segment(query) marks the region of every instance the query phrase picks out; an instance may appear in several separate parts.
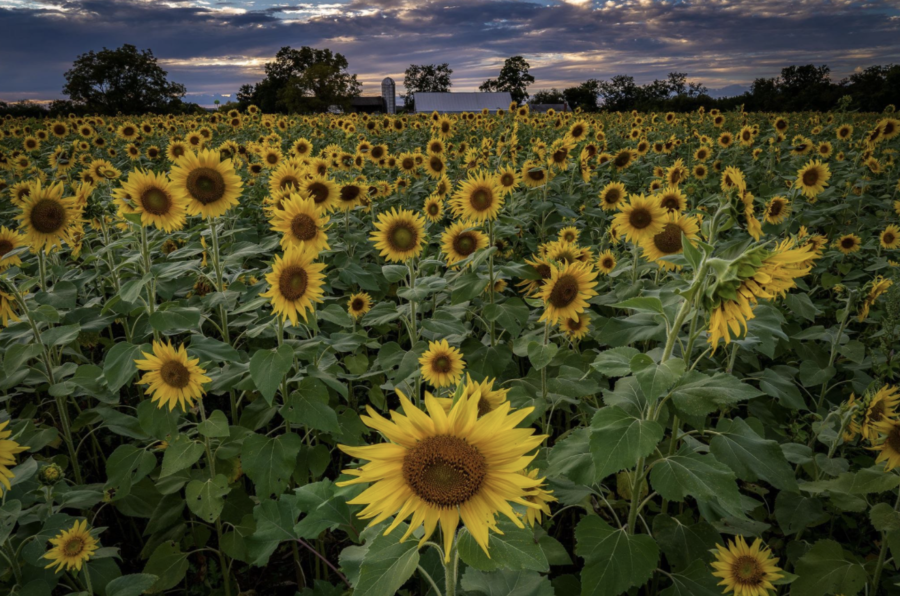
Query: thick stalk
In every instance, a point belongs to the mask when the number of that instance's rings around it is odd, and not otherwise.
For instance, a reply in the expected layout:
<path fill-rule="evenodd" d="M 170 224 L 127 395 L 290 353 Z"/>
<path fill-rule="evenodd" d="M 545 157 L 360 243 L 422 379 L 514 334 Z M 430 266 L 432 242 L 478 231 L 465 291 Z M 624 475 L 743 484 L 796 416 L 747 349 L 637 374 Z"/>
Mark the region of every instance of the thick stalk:
<path fill-rule="evenodd" d="M 225 557 L 221 551 L 222 545 L 222 526 L 221 519 L 217 517 L 216 522 L 217 544 L 218 548 L 216 551 L 218 555 L 220 565 L 224 583 L 225 595 L 231 596 L 230 581 L 230 570 Z M 216 475 L 215 468 L 215 461 L 210 446 L 209 438 L 204 435 L 203 438 L 205 451 L 206 453 L 210 480 L 214 481 Z M 205 408 L 202 398 L 197 401 L 202 424 L 206 422 Z"/>
<path fill-rule="evenodd" d="M 851 308 L 851 299 L 848 297 L 844 313 L 841 320 L 839 330 L 832 342 L 832 345 L 829 360 L 828 367 L 833 366 L 837 354 L 837 350 L 844 330 L 849 320 L 849 315 Z M 827 381 L 823 383 L 821 392 L 817 402 L 816 412 L 819 412 L 823 407 L 828 384 Z"/>
<path fill-rule="evenodd" d="M 492 253 L 489 257 L 489 287 L 488 285 L 489 300 L 490 304 L 494 305 L 494 288 L 495 284 L 494 271 L 494 256 Z M 496 339 L 495 320 L 490 320 L 490 333 L 491 345 L 492 347 L 496 345 Z M 494 246 L 494 224 L 493 220 L 489 220 L 489 248 Z"/>
<path fill-rule="evenodd" d="M 881 575 L 886 559 L 888 541 L 887 540 L 887 533 L 883 530 L 881 533 L 881 547 L 878 560 L 876 566 L 873 576 L 872 587 L 872 594 L 877 594 Z M 900 508 L 900 493 L 898 493 L 898 497 L 895 502 L 894 511 L 897 512 Z"/>
<path fill-rule="evenodd" d="M 693 295 L 690 298 L 685 300 L 682 305 L 670 330 L 661 360 L 661 364 L 670 358 L 681 327 L 684 321 L 691 309 L 693 302 Z M 695 275 L 691 285 L 692 290 L 699 293 L 699 287 L 706 273 L 708 266 L 705 259 Z"/>
<path fill-rule="evenodd" d="M 456 590 L 459 558 L 458 547 L 455 539 L 449 555 L 450 561 L 444 563 L 445 571 L 445 587 L 444 596 L 456 596 Z"/>

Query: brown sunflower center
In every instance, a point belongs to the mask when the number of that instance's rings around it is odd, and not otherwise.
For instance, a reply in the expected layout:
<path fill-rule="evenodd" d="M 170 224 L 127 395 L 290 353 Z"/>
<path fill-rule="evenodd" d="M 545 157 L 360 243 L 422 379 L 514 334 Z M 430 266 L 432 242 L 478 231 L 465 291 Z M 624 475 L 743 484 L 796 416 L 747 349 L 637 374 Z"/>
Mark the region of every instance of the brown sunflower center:
<path fill-rule="evenodd" d="M 783 204 L 779 201 L 773 201 L 769 207 L 769 215 L 772 217 L 776 217 L 780 215 L 783 209 Z"/>
<path fill-rule="evenodd" d="M 274 153 L 271 153 L 267 154 L 266 159 L 267 163 L 274 165 L 278 162 L 278 155 Z"/>
<path fill-rule="evenodd" d="M 340 199 L 345 202 L 351 202 L 356 201 L 361 193 L 361 187 L 354 185 L 348 185 L 343 187 L 340 192 Z"/>
<path fill-rule="evenodd" d="M 736 582 L 744 586 L 756 586 L 762 583 L 765 576 L 765 571 L 756 557 L 745 555 L 737 558 L 732 564 L 732 574 Z"/>
<path fill-rule="evenodd" d="M 470 198 L 471 207 L 478 211 L 483 211 L 489 209 L 493 203 L 493 196 L 489 189 L 477 189 L 472 194 Z"/>
<path fill-rule="evenodd" d="M 895 453 L 900 453 L 900 427 L 895 426 L 891 430 L 886 437 L 885 442 Z"/>
<path fill-rule="evenodd" d="M 463 439 L 446 435 L 439 435 L 426 438 L 420 442 L 405 455 L 402 467 L 404 480 L 417 496 L 432 505 L 444 508 L 451 508 L 464 504 L 478 492 L 487 474 L 487 464 L 483 455 Z"/>
<path fill-rule="evenodd" d="M 887 231 L 883 233 L 883 240 L 885 244 L 892 244 L 895 242 L 896 238 L 895 234 L 893 232 Z"/>
<path fill-rule="evenodd" d="M 601 263 L 602 267 L 606 269 L 611 269 L 615 266 L 615 262 L 611 257 L 607 257 L 603 259 L 602 258 Z"/>
<path fill-rule="evenodd" d="M 631 154 L 627 152 L 622 152 L 617 155 L 614 160 L 614 164 L 617 168 L 621 168 L 626 166 L 630 163 L 631 159 Z"/>
<path fill-rule="evenodd" d="M 440 206 L 436 203 L 430 203 L 428 206 L 427 211 L 428 209 L 428 214 L 432 216 L 437 216 L 440 212 Z"/>
<path fill-rule="evenodd" d="M 226 186 L 224 178 L 221 173 L 212 168 L 206 167 L 201 167 L 191 171 L 186 180 L 186 186 L 188 191 L 194 199 L 204 205 L 208 205 L 216 202 L 224 197 L 226 190 Z"/>
<path fill-rule="evenodd" d="M 577 279 L 571 274 L 564 274 L 558 278 L 549 296 L 549 303 L 556 308 L 560 309 L 568 306 L 575 301 L 579 293 L 579 284 Z"/>
<path fill-rule="evenodd" d="M 469 232 L 465 232 L 458 235 L 453 241 L 453 248 L 459 255 L 467 256 L 473 253 L 477 247 L 477 241 L 473 233 Z"/>
<path fill-rule="evenodd" d="M 314 182 L 308 186 L 307 190 L 312 196 L 316 204 L 320 204 L 326 201 L 330 195 L 328 186 L 320 182 Z"/>
<path fill-rule="evenodd" d="M 531 180 L 538 181 L 538 182 L 544 180 L 545 174 L 542 169 L 537 169 L 531 170 L 527 174 Z"/>
<path fill-rule="evenodd" d="M 170 212 L 172 205 L 170 198 L 166 192 L 159 188 L 152 187 L 143 192 L 140 199 L 141 204 L 144 210 L 154 215 L 165 215 Z"/>
<path fill-rule="evenodd" d="M 294 301 L 303 297 L 306 292 L 308 285 L 308 272 L 303 268 L 295 265 L 291 265 L 283 269 L 279 278 L 279 291 L 286 300 L 290 301 Z"/>
<path fill-rule="evenodd" d="M 430 158 L 430 165 L 432 169 L 438 172 L 442 171 L 444 167 L 442 160 L 436 157 Z"/>
<path fill-rule="evenodd" d="M 648 209 L 644 207 L 637 207 L 630 212 L 628 220 L 630 225 L 634 228 L 640 230 L 644 229 L 651 225 L 653 221 L 652 215 Z"/>
<path fill-rule="evenodd" d="M 163 364 L 160 370 L 160 376 L 163 382 L 170 387 L 181 389 L 189 385 L 190 377 L 190 373 L 186 366 L 177 360 L 169 360 Z"/>
<path fill-rule="evenodd" d="M 449 357 L 445 355 L 440 355 L 432 361 L 432 368 L 435 372 L 440 373 L 448 373 L 452 368 L 452 363 Z"/>
<path fill-rule="evenodd" d="M 65 226 L 67 219 L 67 214 L 64 206 L 57 201 L 50 199 L 42 199 L 34 205 L 30 215 L 30 223 L 39 233 L 50 234 L 56 232 Z"/>
<path fill-rule="evenodd" d="M 680 227 L 674 223 L 667 223 L 663 231 L 653 237 L 653 242 L 657 249 L 666 254 L 672 254 L 680 252 L 683 248 L 681 235 L 682 231 Z"/>
<path fill-rule="evenodd" d="M 536 272 L 540 275 L 542 279 L 547 279 L 551 277 L 552 271 L 549 265 L 544 264 L 540 264 L 535 268 Z"/>
<path fill-rule="evenodd" d="M 299 188 L 299 180 L 295 176 L 291 175 L 285 175 L 281 180 L 279 185 L 281 189 L 285 189 L 289 186 L 291 186 Z"/>
<path fill-rule="evenodd" d="M 303 241 L 307 241 L 316 237 L 317 233 L 317 228 L 316 221 L 308 215 L 302 213 L 296 215 L 291 222 L 291 231 L 294 237 Z"/>
<path fill-rule="evenodd" d="M 819 177 L 818 171 L 815 169 L 810 169 L 803 173 L 802 179 L 804 186 L 814 186 L 818 183 Z"/>
<path fill-rule="evenodd" d="M 850 237 L 846 238 L 841 239 L 841 246 L 846 249 L 850 249 L 854 247 L 856 242 L 854 238 Z"/>
<path fill-rule="evenodd" d="M 679 210 L 681 205 L 679 200 L 677 196 L 673 194 L 668 194 L 663 196 L 660 202 L 661 206 L 665 208 L 670 211 Z"/>
<path fill-rule="evenodd" d="M 85 545 L 84 540 L 79 537 L 71 537 L 63 544 L 63 549 L 66 556 L 75 557 L 79 555 L 83 552 Z"/>
<path fill-rule="evenodd" d="M 882 420 L 885 416 L 886 410 L 884 402 L 880 401 L 873 404 L 870 409 L 868 415 L 869 422 L 876 423 Z"/>
<path fill-rule="evenodd" d="M 393 227 L 387 235 L 388 241 L 393 249 L 401 251 L 407 251 L 413 248 L 417 240 L 417 234 L 416 230 L 401 221 Z"/>
<path fill-rule="evenodd" d="M 354 311 L 362 311 L 365 307 L 365 303 L 363 299 L 359 298 L 355 298 L 351 303 L 351 309 Z"/>
<path fill-rule="evenodd" d="M 412 158 L 407 157 L 409 158 L 404 158 L 401 163 L 401 165 L 402 169 L 406 170 L 410 170 L 414 168 L 415 166 L 415 160 Z"/>
<path fill-rule="evenodd" d="M 2 257 L 9 252 L 13 250 L 14 246 L 12 242 L 6 239 L 0 239 L 0 257 Z"/>
<path fill-rule="evenodd" d="M 618 203 L 621 197 L 621 195 L 618 189 L 611 189 L 604 195 L 604 202 L 610 205 L 614 205 Z"/>

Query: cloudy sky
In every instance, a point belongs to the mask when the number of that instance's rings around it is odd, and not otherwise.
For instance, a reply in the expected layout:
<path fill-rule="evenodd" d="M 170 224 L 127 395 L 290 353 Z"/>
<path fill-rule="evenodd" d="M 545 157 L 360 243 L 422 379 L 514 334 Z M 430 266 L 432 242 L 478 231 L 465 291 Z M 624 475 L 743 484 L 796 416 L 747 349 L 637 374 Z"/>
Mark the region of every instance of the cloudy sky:
<path fill-rule="evenodd" d="M 392 75 L 399 84 L 409 63 L 451 63 L 454 91 L 473 91 L 486 78 L 496 76 L 505 56 L 525 55 L 537 80 L 532 90 L 568 86 L 585 80 L 629 73 L 642 83 L 678 70 L 714 89 L 750 84 L 755 77 L 775 75 L 783 65 L 809 63 L 828 64 L 837 79 L 868 65 L 900 62 L 900 0 L 328 0 L 303 3 L 269 0 L 0 0 L 0 100 L 60 98 L 64 73 L 78 54 L 126 43 L 152 49 L 172 79 L 186 85 L 189 99 L 208 106 L 214 97 L 235 93 L 240 85 L 261 79 L 263 65 L 283 46 L 329 48 L 344 54 L 364 85 L 364 94 L 379 94 L 381 78 Z"/>

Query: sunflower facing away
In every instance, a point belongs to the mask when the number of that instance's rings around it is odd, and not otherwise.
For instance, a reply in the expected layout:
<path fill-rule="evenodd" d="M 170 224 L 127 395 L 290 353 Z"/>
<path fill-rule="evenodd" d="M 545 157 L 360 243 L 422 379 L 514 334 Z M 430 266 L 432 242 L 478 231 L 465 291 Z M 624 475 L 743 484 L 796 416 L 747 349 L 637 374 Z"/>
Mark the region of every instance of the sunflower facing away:
<path fill-rule="evenodd" d="M 645 238 L 654 236 L 663 230 L 665 226 L 667 211 L 659 205 L 658 201 L 654 196 L 648 197 L 638 194 L 629 196 L 629 201 L 620 205 L 620 212 L 613 219 L 613 224 L 629 241 L 637 243 Z"/>
<path fill-rule="evenodd" d="M 370 310 L 372 305 L 372 298 L 368 293 L 362 292 L 351 295 L 348 301 L 347 306 L 348 312 L 354 319 L 358 320 Z"/>
<path fill-rule="evenodd" d="M 51 561 L 44 569 L 55 568 L 55 573 L 63 570 L 80 572 L 84 564 L 91 559 L 99 547 L 98 542 L 88 529 L 86 520 L 75 521 L 71 528 L 62 531 L 54 538 L 50 539 L 51 549 L 42 557 Z"/>
<path fill-rule="evenodd" d="M 20 247 L 27 245 L 25 236 L 12 229 L 8 228 L 4 226 L 0 226 L 0 272 L 12 266 L 17 266 L 21 265 L 21 258 L 17 255 L 10 255 L 11 252 Z"/>
<path fill-rule="evenodd" d="M 185 413 L 192 407 L 195 401 L 201 399 L 204 394 L 203 384 L 210 382 L 210 378 L 204 375 L 206 371 L 198 366 L 199 359 L 190 359 L 183 344 L 176 349 L 170 342 L 165 343 L 153 341 L 152 353 L 143 352 L 145 359 L 134 361 L 138 369 L 145 372 L 138 384 L 149 385 L 146 392 L 161 410 L 167 405 L 170 412 L 178 404 Z"/>
<path fill-rule="evenodd" d="M 503 192 L 494 176 L 483 173 L 479 173 L 463 182 L 451 201 L 451 205 L 456 213 L 463 219 L 479 222 L 496 219 L 504 203 Z"/>
<path fill-rule="evenodd" d="M 163 173 L 146 172 L 139 170 L 131 172 L 126 180 L 122 185 L 123 190 L 130 198 L 136 212 L 141 213 L 141 223 L 145 226 L 152 225 L 159 229 L 169 232 L 179 230 L 184 226 L 188 201 L 187 197 L 180 193 L 175 192 L 175 189 Z"/>
<path fill-rule="evenodd" d="M 887 419 L 878 424 L 878 430 L 881 436 L 874 442 L 873 449 L 880 452 L 876 458 L 876 463 L 886 462 L 885 467 L 885 471 L 889 472 L 896 468 L 900 468 L 900 421 L 893 419 Z"/>
<path fill-rule="evenodd" d="M 178 191 L 184 193 L 189 200 L 187 207 L 189 214 L 212 218 L 221 216 L 232 207 L 237 205 L 242 189 L 242 181 L 236 173 L 231 159 L 222 160 L 218 151 L 204 150 L 199 153 L 188 151 L 176 160 L 170 176 L 173 184 Z"/>
<path fill-rule="evenodd" d="M 283 255 L 276 255 L 271 272 L 265 276 L 270 288 L 260 296 L 271 298 L 274 312 L 282 316 L 283 320 L 289 319 L 294 326 L 298 324 L 298 316 L 307 322 L 307 311 L 312 311 L 315 303 L 322 303 L 325 263 L 314 263 L 316 253 L 304 248 L 289 246 L 285 250 Z"/>
<path fill-rule="evenodd" d="M 33 251 L 43 250 L 47 252 L 62 247 L 63 243 L 71 244 L 73 234 L 81 217 L 81 210 L 78 208 L 74 197 L 63 198 L 63 183 L 57 183 L 46 187 L 41 185 L 40 181 L 36 181 L 25 198 L 22 213 L 16 216 L 20 223 L 20 230 L 25 234 L 26 240 Z"/>
<path fill-rule="evenodd" d="M 778 559 L 773 557 L 770 549 L 762 545 L 761 538 L 756 538 L 750 547 L 742 536 L 737 536 L 735 541 L 729 541 L 727 548 L 717 544 L 716 560 L 711 564 L 714 569 L 713 575 L 723 580 L 718 585 L 726 587 L 724 593 L 734 592 L 734 596 L 768 596 L 776 591 L 773 583 L 783 577 L 781 570 L 777 565 Z"/>
<path fill-rule="evenodd" d="M 552 269 L 551 276 L 540 289 L 539 296 L 545 303 L 545 310 L 539 321 L 547 321 L 551 324 L 555 324 L 562 319 L 576 318 L 587 309 L 589 299 L 598 294 L 595 290 L 597 273 L 590 265 L 577 260 Z"/>
<path fill-rule="evenodd" d="M 293 192 L 281 204 L 282 210 L 274 209 L 271 218 L 272 229 L 281 233 L 281 245 L 283 249 L 292 246 L 309 249 L 315 254 L 330 248 L 326 231 L 329 220 L 316 205 L 312 199 L 304 197 Z"/>
<path fill-rule="evenodd" d="M 467 222 L 459 221 L 446 228 L 442 236 L 442 250 L 446 256 L 448 265 L 452 266 L 473 254 L 477 251 L 487 247 L 489 240 L 486 234 L 472 228 Z"/>
<path fill-rule="evenodd" d="M 850 430 L 854 435 L 858 434 L 864 439 L 874 443 L 878 437 L 879 427 L 885 420 L 894 419 L 897 415 L 897 409 L 900 404 L 900 389 L 890 385 L 885 385 L 873 394 L 868 396 L 861 401 L 860 408 L 861 413 L 857 420 L 851 421 Z"/>
<path fill-rule="evenodd" d="M 9 468 L 16 466 L 16 454 L 26 451 L 29 447 L 21 445 L 17 442 L 8 438 L 12 435 L 12 431 L 6 429 L 10 422 L 10 419 L 0 423 L 0 496 L 4 493 L 4 486 L 6 491 L 11 490 L 11 485 L 10 480 L 14 479 L 14 475 Z"/>
<path fill-rule="evenodd" d="M 440 388 L 457 384 L 462 375 L 465 365 L 461 352 L 456 348 L 449 345 L 446 339 L 430 342 L 428 350 L 419 358 L 423 378 L 433 386 Z"/>
<path fill-rule="evenodd" d="M 443 536 L 445 561 L 449 561 L 452 546 L 460 520 L 483 550 L 488 554 L 489 530 L 496 529 L 496 514 L 502 513 L 521 529 L 524 525 L 510 504 L 514 502 L 532 509 L 540 506 L 525 500 L 528 492 L 542 485 L 542 479 L 531 478 L 521 473 L 537 454 L 532 452 L 546 439 L 531 428 L 515 428 L 533 409 L 512 410 L 508 402 L 478 419 L 479 395 L 462 395 L 448 414 L 430 393 L 425 394 L 426 413 L 418 409 L 402 393 L 398 392 L 403 414 L 393 412 L 390 422 L 367 405 L 368 416 L 361 416 L 364 423 L 387 437 L 388 443 L 358 447 L 338 445 L 346 454 L 369 462 L 357 468 L 343 471 L 356 478 L 336 484 L 342 486 L 369 482 L 370 487 L 348 503 L 365 506 L 358 516 L 374 525 L 396 515 L 384 534 L 389 533 L 412 515 L 409 526 L 401 541 L 424 525 L 424 533 L 418 544 L 426 543 L 440 522 Z"/>
<path fill-rule="evenodd" d="M 375 243 L 375 247 L 380 250 L 381 256 L 392 262 L 403 262 L 420 254 L 423 246 L 425 222 L 421 215 L 405 209 L 392 208 L 390 212 L 379 213 L 378 220 L 375 224 L 376 230 L 370 235 L 370 239 Z"/>

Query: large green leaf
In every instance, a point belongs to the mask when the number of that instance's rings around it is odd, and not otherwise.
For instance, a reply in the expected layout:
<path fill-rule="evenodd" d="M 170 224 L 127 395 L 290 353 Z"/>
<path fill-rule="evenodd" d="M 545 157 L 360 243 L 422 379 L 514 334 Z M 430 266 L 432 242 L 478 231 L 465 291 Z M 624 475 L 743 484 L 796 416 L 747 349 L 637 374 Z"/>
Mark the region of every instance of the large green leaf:
<path fill-rule="evenodd" d="M 727 466 L 716 460 L 714 456 L 683 452 L 654 462 L 650 475 L 651 485 L 662 497 L 670 501 L 682 502 L 689 496 L 704 502 L 718 501 L 731 515 L 742 517 L 741 500 L 734 474 Z"/>
<path fill-rule="evenodd" d="M 169 444 L 164 453 L 163 460 L 161 468 L 160 477 L 165 477 L 175 473 L 181 470 L 189 468 L 200 459 L 204 453 L 204 445 L 201 443 L 192 439 L 186 435 L 180 434 Z"/>
<path fill-rule="evenodd" d="M 730 467 L 741 480 L 754 482 L 760 477 L 777 488 L 794 492 L 799 490 L 792 467 L 788 464 L 778 442 L 763 439 L 741 418 L 729 419 L 721 418 L 716 429 L 717 433 L 710 442 L 710 448 L 716 459 Z"/>
<path fill-rule="evenodd" d="M 387 535 L 380 534 L 372 540 L 365 553 L 360 568 L 358 582 L 355 587 L 354 596 L 394 596 L 400 588 L 414 573 L 419 562 L 418 541 L 413 538 L 399 543 L 400 538 L 406 531 L 406 525 L 402 524 Z"/>
<path fill-rule="evenodd" d="M 224 506 L 224 498 L 230 491 L 226 477 L 220 473 L 213 478 L 209 478 L 203 481 L 193 480 L 187 484 L 185 497 L 189 508 L 196 515 L 208 523 L 214 522 L 220 515 Z"/>
<path fill-rule="evenodd" d="M 249 370 L 254 383 L 267 402 L 271 405 L 275 395 L 284 377 L 293 365 L 293 350 L 286 344 L 274 350 L 259 350 L 254 353 L 250 361 Z"/>
<path fill-rule="evenodd" d="M 502 570 L 491 573 L 487 573 L 473 568 L 467 568 L 460 581 L 461 587 L 468 593 L 476 593 L 488 596 L 554 596 L 555 592 L 548 578 L 534 571 L 522 570 Z"/>
<path fill-rule="evenodd" d="M 741 381 L 732 375 L 725 373 L 717 373 L 711 376 L 697 371 L 691 371 L 684 375 L 672 391 L 672 399 L 676 407 L 687 414 L 693 416 L 704 416 L 717 410 L 721 407 L 727 407 L 763 395 L 759 390 Z"/>
<path fill-rule="evenodd" d="M 143 570 L 144 574 L 153 575 L 158 578 L 153 586 L 145 593 L 159 593 L 175 587 L 182 581 L 189 567 L 188 555 L 182 552 L 176 542 L 162 542 L 153 552 Z"/>
<path fill-rule="evenodd" d="M 582 596 L 618 596 L 633 587 L 641 586 L 649 580 L 658 563 L 659 549 L 652 537 L 645 535 L 630 535 L 622 529 L 615 529 L 597 516 L 586 516 L 578 524 L 575 531 L 576 543 L 575 552 L 586 561 L 581 576 Z"/>
<path fill-rule="evenodd" d="M 652 453 L 665 433 L 662 426 L 655 421 L 638 418 L 615 406 L 608 406 L 597 411 L 591 422 L 590 450 L 592 455 L 595 469 L 595 480 L 601 480 L 611 474 L 633 467 L 641 457 L 646 457 Z"/>
<path fill-rule="evenodd" d="M 791 586 L 790 596 L 822 596 L 838 594 L 845 596 L 854 596 L 866 585 L 867 575 L 862 565 L 854 560 L 849 559 L 840 544 L 832 540 L 819 540 L 797 562 L 795 572 L 798 576 Z"/>
<path fill-rule="evenodd" d="M 142 573 L 127 575 L 112 580 L 105 586 L 106 596 L 139 596 L 149 589 L 156 583 L 159 578 L 155 575 Z"/>
<path fill-rule="evenodd" d="M 252 434 L 245 438 L 242 448 L 242 466 L 248 477 L 253 481 L 256 488 L 256 495 L 260 498 L 265 498 L 282 493 L 287 486 L 288 481 L 296 464 L 296 459 L 302 446 L 302 439 L 297 435 L 291 433 L 272 438 L 257 434 Z"/>
<path fill-rule="evenodd" d="M 491 533 L 488 545 L 490 557 L 488 557 L 469 532 L 464 528 L 458 536 L 460 558 L 468 565 L 482 571 L 494 571 L 500 569 L 513 570 L 524 569 L 545 572 L 549 571 L 549 564 L 531 528 L 527 526 L 521 529 L 506 518 L 498 525 L 503 534 Z"/>

